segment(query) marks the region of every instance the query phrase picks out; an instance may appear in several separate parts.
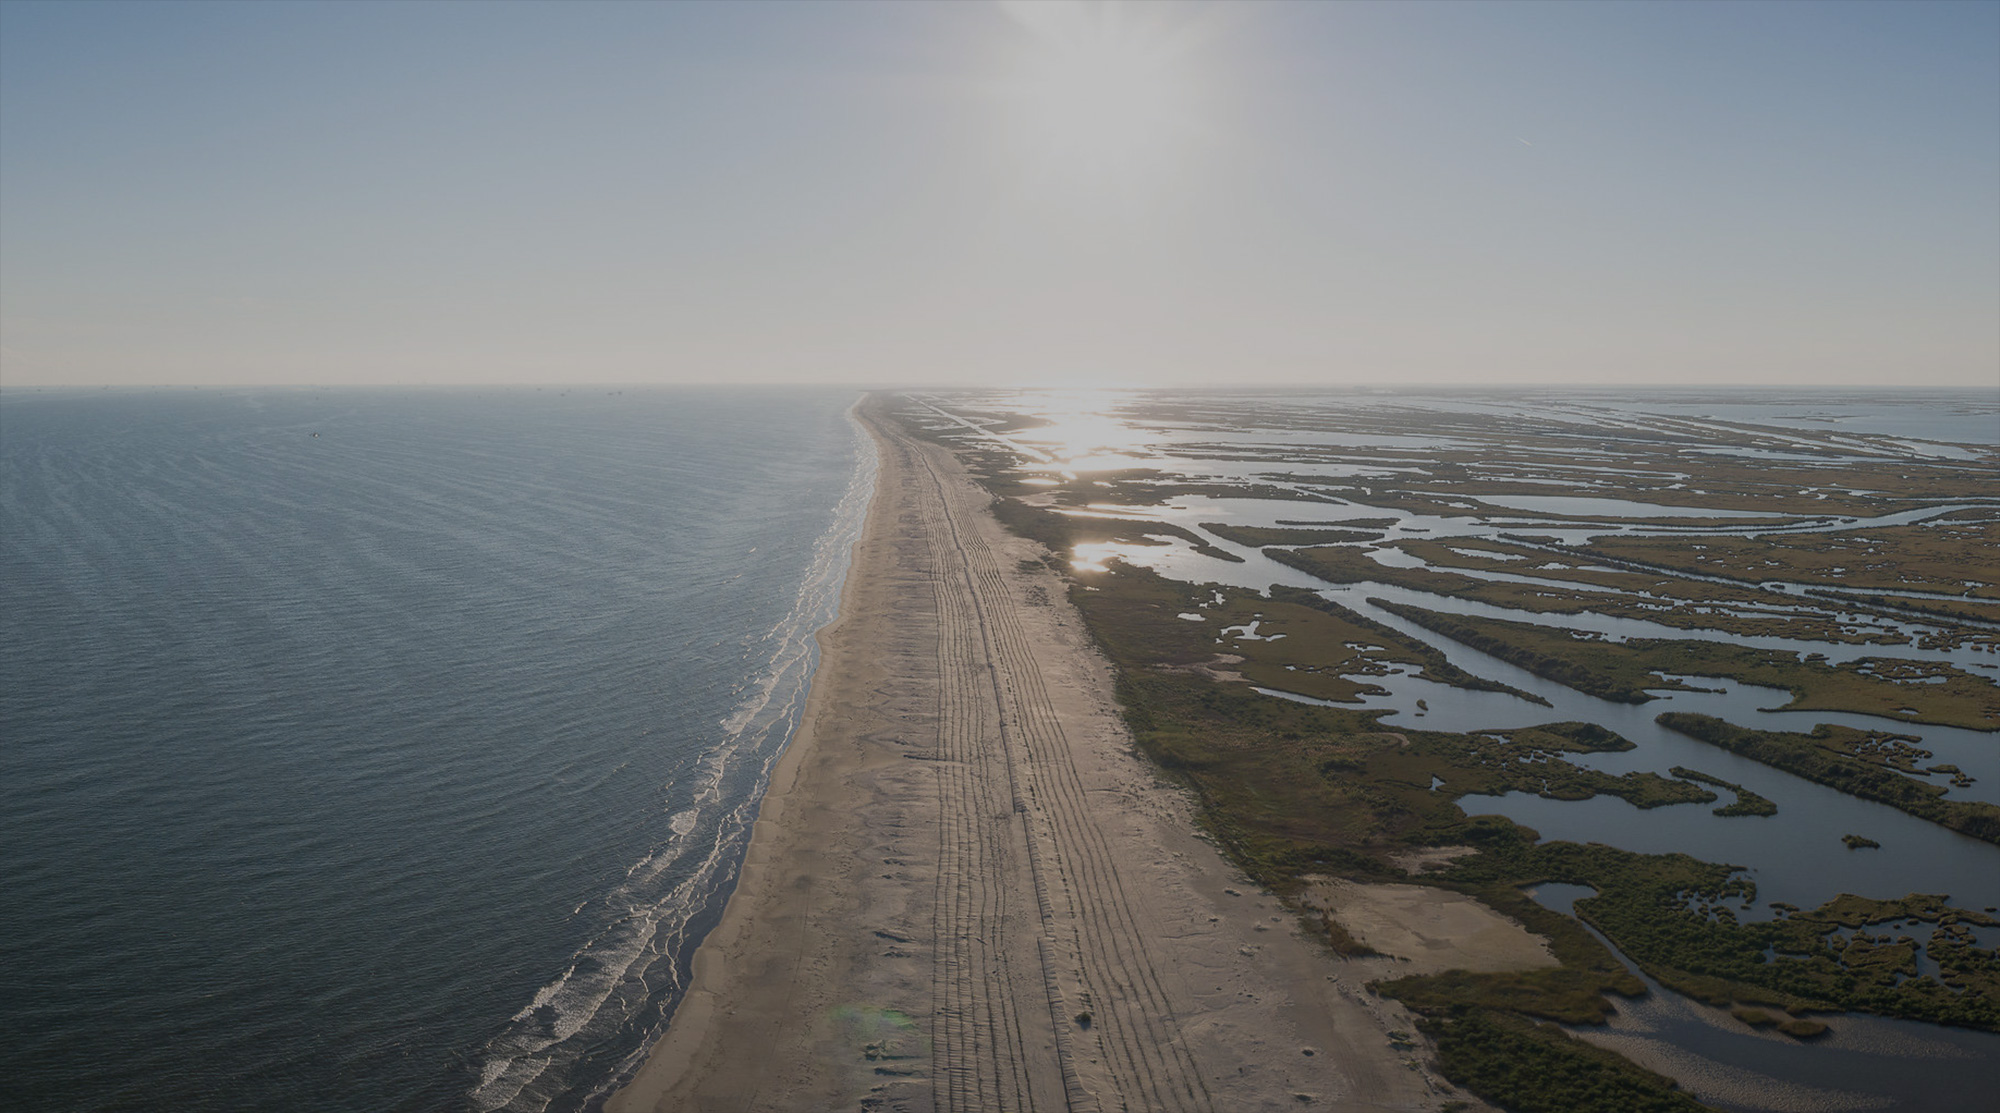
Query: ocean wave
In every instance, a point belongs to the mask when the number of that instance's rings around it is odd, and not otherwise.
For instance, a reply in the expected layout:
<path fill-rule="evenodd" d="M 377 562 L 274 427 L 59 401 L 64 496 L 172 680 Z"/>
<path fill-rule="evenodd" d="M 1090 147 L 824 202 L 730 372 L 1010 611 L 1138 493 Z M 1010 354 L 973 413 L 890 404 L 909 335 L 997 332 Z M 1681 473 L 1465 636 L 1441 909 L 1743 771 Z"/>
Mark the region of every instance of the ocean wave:
<path fill-rule="evenodd" d="M 739 704 L 718 723 L 719 737 L 698 760 L 693 776 L 672 788 L 671 839 L 629 867 L 619 884 L 596 901 L 611 918 L 574 954 L 564 972 L 540 988 L 482 1050 L 470 1102 L 481 1113 L 545 1113 L 557 1099 L 602 1097 L 622 1082 L 657 1037 L 685 989 L 683 979 L 707 915 L 719 912 L 735 874 L 771 769 L 798 725 L 818 658 L 816 632 L 836 618 L 842 585 L 874 491 L 876 462 L 872 442 L 850 410 L 854 466 L 849 484 L 836 506 L 830 528 L 816 540 L 808 568 L 789 611 L 765 639 L 769 649 Z M 577 1076 L 586 1059 L 606 1046 L 630 1047 L 615 1069 L 595 1079 Z"/>

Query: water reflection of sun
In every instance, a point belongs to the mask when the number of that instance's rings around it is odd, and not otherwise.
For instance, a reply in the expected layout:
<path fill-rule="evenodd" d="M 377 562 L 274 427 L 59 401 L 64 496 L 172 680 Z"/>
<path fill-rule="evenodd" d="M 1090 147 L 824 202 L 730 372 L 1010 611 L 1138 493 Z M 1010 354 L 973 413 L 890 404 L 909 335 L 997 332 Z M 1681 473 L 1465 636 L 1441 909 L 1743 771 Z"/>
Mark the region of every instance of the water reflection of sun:
<path fill-rule="evenodd" d="M 1135 457 L 1146 455 L 1155 435 L 1116 415 L 1122 397 L 1110 392 L 1050 394 L 1038 400 L 1032 415 L 1047 423 L 1023 432 L 1016 438 L 1046 452 L 1053 461 L 1069 472 L 1099 471 L 1133 466 Z"/>
<path fill-rule="evenodd" d="M 1082 543 L 1072 546 L 1070 564 L 1073 570 L 1080 572 L 1099 573 L 1107 571 L 1109 562 L 1122 555 L 1123 550 L 1129 547 L 1116 542 Z"/>

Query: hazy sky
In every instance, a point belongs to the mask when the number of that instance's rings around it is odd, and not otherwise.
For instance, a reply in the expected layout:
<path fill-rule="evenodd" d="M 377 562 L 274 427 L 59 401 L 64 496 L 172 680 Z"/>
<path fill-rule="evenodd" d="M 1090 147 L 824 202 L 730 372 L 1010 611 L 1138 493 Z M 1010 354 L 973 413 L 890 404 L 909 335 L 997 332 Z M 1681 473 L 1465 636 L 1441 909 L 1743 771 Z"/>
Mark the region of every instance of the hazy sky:
<path fill-rule="evenodd" d="M 1112 384 L 1531 382 L 2000 385 L 2000 3 L 1307 3 L 1101 6 L 980 3 L 3 3 L 0 35 L 0 380 L 23 384 L 626 381 L 1046 382 Z"/>

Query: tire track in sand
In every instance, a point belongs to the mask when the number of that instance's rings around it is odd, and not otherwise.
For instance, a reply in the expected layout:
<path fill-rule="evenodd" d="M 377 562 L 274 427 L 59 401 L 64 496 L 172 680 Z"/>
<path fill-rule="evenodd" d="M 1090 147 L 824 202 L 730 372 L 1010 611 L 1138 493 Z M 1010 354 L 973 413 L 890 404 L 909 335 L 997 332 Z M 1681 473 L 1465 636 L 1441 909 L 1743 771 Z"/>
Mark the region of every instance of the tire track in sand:
<path fill-rule="evenodd" d="M 939 1111 L 1035 1109 L 1026 1051 L 1016 1010 L 1007 944 L 1008 899 L 996 881 L 1006 876 L 1008 822 L 1014 808 L 985 728 L 969 599 L 950 582 L 953 554 L 940 539 L 944 524 L 941 507 L 925 496 L 918 501 L 919 532 L 928 539 L 938 634 L 937 780 L 940 805 L 938 875 L 933 918 L 934 949 L 932 1082 L 934 1107 Z"/>
<path fill-rule="evenodd" d="M 1071 1109 L 1098 1107 L 1082 1080 L 1083 1054 L 1094 1047 L 1110 1092 L 1102 1094 L 1106 1108 L 1195 1111 L 1211 1109 L 1206 1086 L 1179 1036 L 1179 1024 L 1109 844 L 1093 819 L 1063 728 L 1013 608 L 1017 606 L 974 516 L 986 513 L 970 489 L 942 474 L 923 446 L 897 434 L 894 440 L 920 463 L 930 479 L 923 518 L 935 554 L 941 625 L 958 661 L 979 661 L 998 720 L 999 742 L 1017 810 L 1027 821 L 1024 838 L 1042 924 L 1038 942 L 1066 1097 Z M 1092 1017 L 1087 1029 L 1072 1020 L 1071 1006 Z"/>

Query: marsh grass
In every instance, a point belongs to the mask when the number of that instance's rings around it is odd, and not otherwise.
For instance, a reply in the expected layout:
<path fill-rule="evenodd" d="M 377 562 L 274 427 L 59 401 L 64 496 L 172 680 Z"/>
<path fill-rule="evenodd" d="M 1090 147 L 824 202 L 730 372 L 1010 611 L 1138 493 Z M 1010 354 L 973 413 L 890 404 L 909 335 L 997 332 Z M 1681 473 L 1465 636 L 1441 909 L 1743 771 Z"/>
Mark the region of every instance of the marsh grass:
<path fill-rule="evenodd" d="M 1780 710 L 1831 710 L 1979 730 L 2000 730 L 2000 685 L 1945 663 L 1869 657 L 1834 665 L 1785 652 L 1702 640 L 1636 638 L 1614 643 L 1593 634 L 1522 622 L 1445 613 L 1373 598 L 1369 602 L 1432 631 L 1587 694 L 1618 702 L 1643 703 L 1655 698 L 1649 690 L 1689 688 L 1678 676 L 1718 677 L 1791 691 L 1793 699 Z"/>
<path fill-rule="evenodd" d="M 1755 583 L 1774 579 L 1822 584 L 1843 589 L 1917 589 L 2000 603 L 2000 575 L 1992 555 L 2000 546 L 2000 522 L 1947 520 L 1931 524 L 1817 534 L 1795 534 L 1761 538 L 1705 536 L 1697 546 L 1678 538 L 1601 538 L 1579 550 L 1587 554 L 1637 561 L 1665 568 Z"/>
<path fill-rule="evenodd" d="M 1905 742 L 1896 736 L 1832 724 L 1820 724 L 1810 733 L 1761 731 L 1741 728 L 1716 717 L 1671 711 L 1656 718 L 1662 726 L 1845 793 L 1884 804 L 1984 841 L 2000 844 L 2000 806 L 1978 801 L 1943 799 L 1946 787 L 1908 775 L 1918 759 L 1911 756 Z"/>

